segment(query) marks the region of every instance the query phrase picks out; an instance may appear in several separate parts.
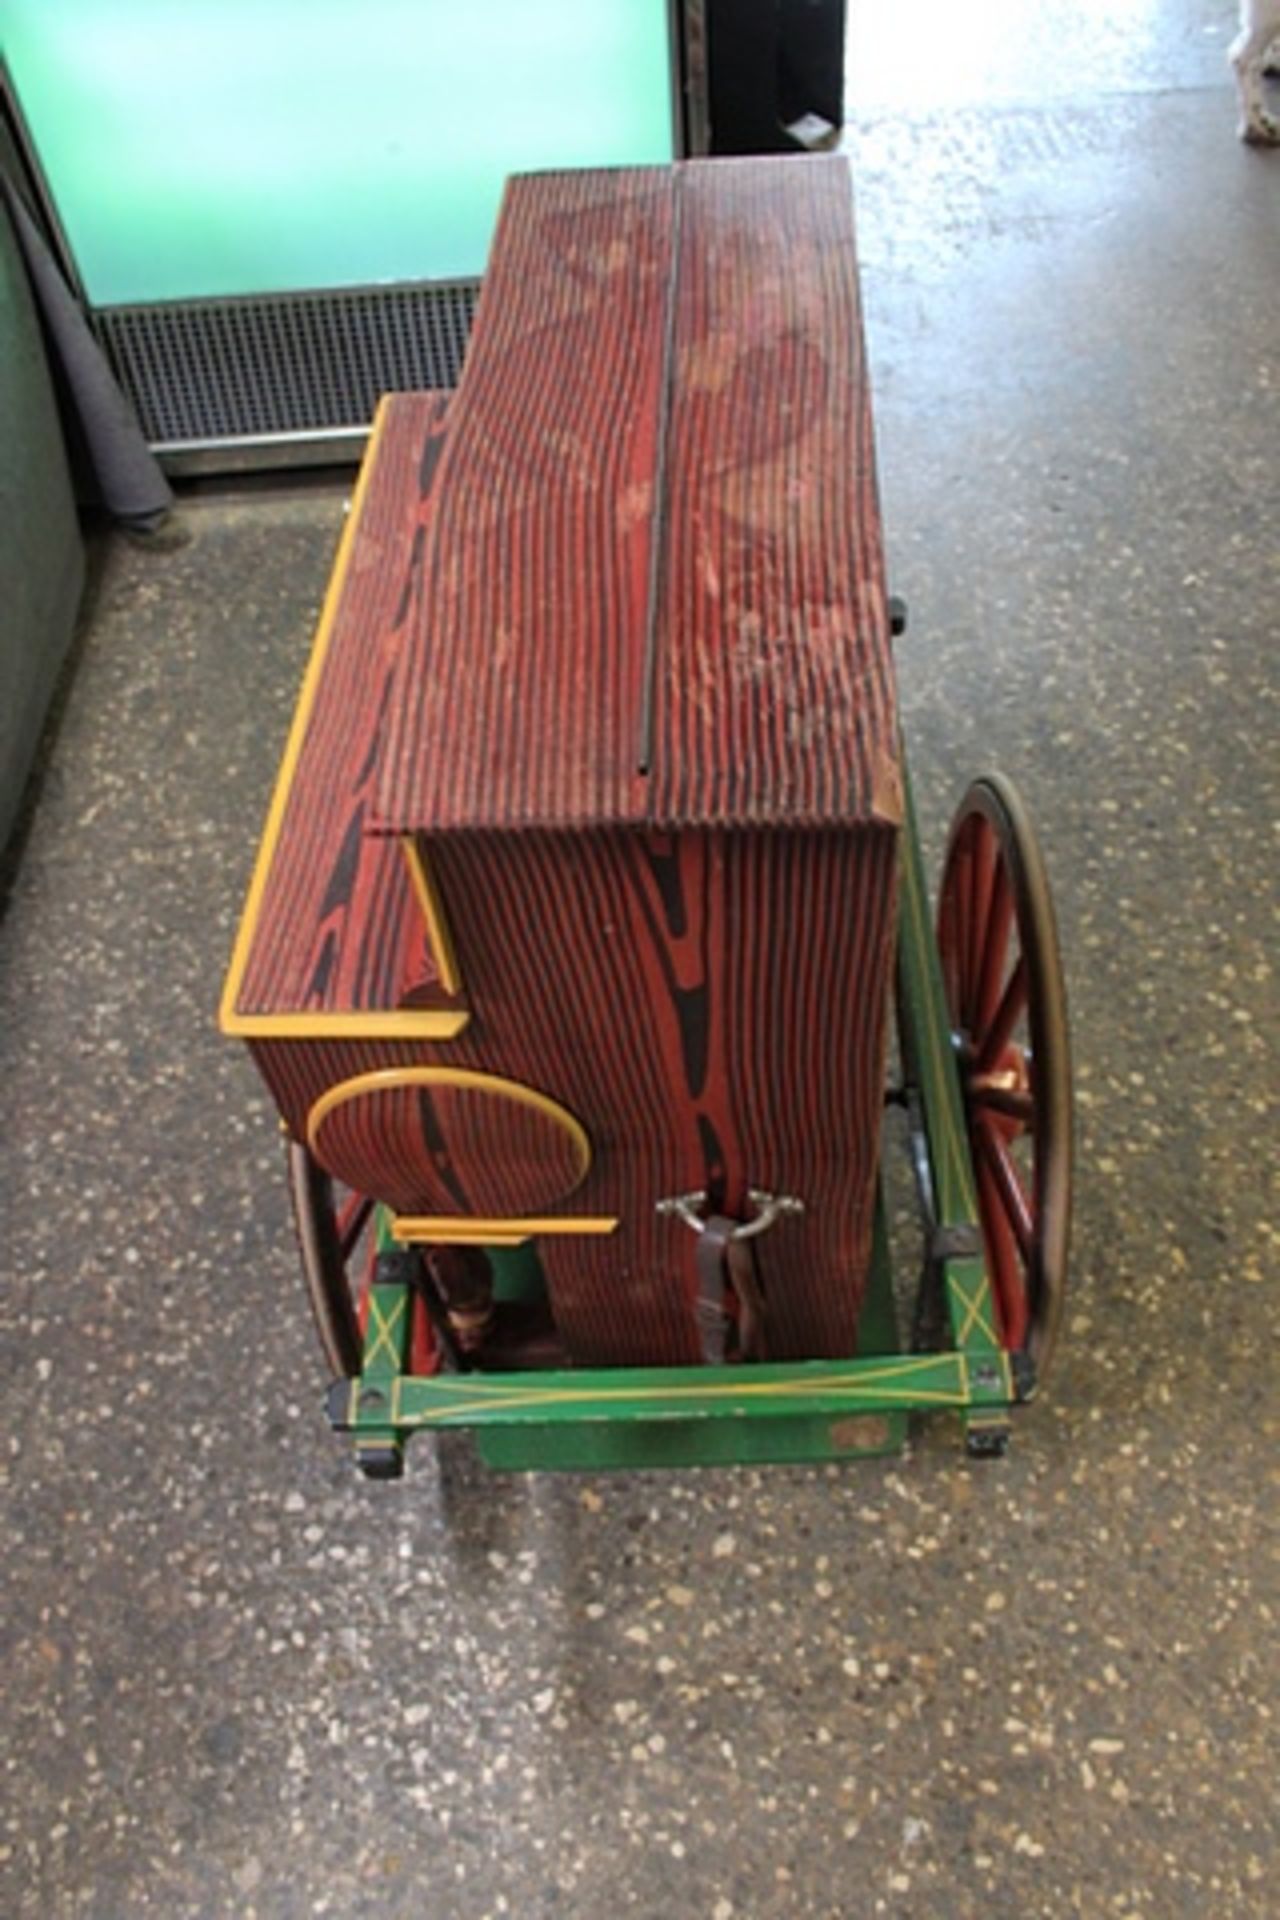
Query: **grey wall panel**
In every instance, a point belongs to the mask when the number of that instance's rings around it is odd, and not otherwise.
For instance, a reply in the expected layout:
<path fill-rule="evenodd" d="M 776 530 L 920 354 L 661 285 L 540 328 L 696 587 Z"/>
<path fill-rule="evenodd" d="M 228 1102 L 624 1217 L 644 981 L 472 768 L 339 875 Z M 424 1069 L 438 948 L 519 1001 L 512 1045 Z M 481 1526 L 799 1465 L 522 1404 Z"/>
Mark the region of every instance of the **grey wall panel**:
<path fill-rule="evenodd" d="M 9 838 L 55 684 L 71 638 L 83 580 L 84 558 L 60 424 L 39 328 L 22 262 L 7 218 L 0 209 L 0 847 Z"/>

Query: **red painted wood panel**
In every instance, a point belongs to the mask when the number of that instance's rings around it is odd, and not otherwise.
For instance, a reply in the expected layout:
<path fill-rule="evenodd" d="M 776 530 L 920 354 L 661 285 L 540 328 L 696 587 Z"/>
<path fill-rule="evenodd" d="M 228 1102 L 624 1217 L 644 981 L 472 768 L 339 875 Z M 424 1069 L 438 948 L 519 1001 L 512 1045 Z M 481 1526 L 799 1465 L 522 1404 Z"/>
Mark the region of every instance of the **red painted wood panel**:
<path fill-rule="evenodd" d="M 750 1185 L 800 1196 L 808 1211 L 757 1242 L 757 1266 L 767 1298 L 766 1341 L 774 1358 L 851 1352 L 867 1269 L 881 1123 L 887 993 L 893 951 L 895 835 L 875 828 L 863 832 L 722 832 L 649 837 L 629 830 L 445 836 L 434 842 L 435 863 L 467 984 L 473 1024 L 456 1041 L 429 1045 L 359 1040 L 253 1042 L 253 1053 L 285 1117 L 300 1136 L 313 1102 L 331 1086 L 377 1067 L 449 1063 L 511 1077 L 550 1095 L 582 1120 L 595 1158 L 585 1181 L 556 1212 L 619 1215 L 619 1231 L 603 1241 L 543 1238 L 539 1247 L 562 1340 L 578 1363 L 695 1363 L 700 1356 L 692 1234 L 653 1210 L 659 1197 L 705 1187 L 733 1211 Z M 495 1211 L 522 1212 L 528 1196 L 517 1183 L 504 1204 L 498 1156 L 484 1199 Z M 401 1201 L 402 1129 L 391 1127 L 384 1144 L 387 1177 Z"/>
<path fill-rule="evenodd" d="M 311 1145 L 322 1163 L 355 1191 L 376 1195 L 401 1215 L 443 1214 L 476 1216 L 538 1214 L 561 1203 L 577 1186 L 582 1169 L 575 1141 L 549 1115 L 490 1088 L 411 1084 L 395 1086 L 377 1085 L 356 1090 L 320 1115 L 311 1130 Z"/>
<path fill-rule="evenodd" d="M 856 275 L 850 181 L 843 160 L 741 161 L 680 169 L 679 236 L 669 374 L 672 397 L 664 455 L 662 568 L 654 614 L 655 711 L 648 816 L 659 824 L 900 819 L 901 802 L 870 408 Z"/>
<path fill-rule="evenodd" d="M 623 821 L 656 825 L 897 821 L 900 803 L 881 545 L 847 165 L 839 158 L 694 162 L 671 169 L 527 177 L 510 184 L 439 474 L 436 504 L 411 568 L 412 614 L 383 745 L 377 808 L 383 826 L 427 830 Z"/>
<path fill-rule="evenodd" d="M 654 1211 L 659 1198 L 701 1188 L 736 1213 L 750 1185 L 800 1196 L 808 1211 L 756 1243 L 767 1300 L 766 1337 L 774 1357 L 850 1353 L 867 1270 L 882 1113 L 886 1013 L 894 924 L 895 834 L 875 828 L 800 832 L 700 830 L 665 836 L 624 828 L 440 836 L 431 844 L 474 1014 L 467 1032 L 432 1055 L 525 1081 L 566 1105 L 583 1123 L 595 1149 L 592 1169 L 563 1211 L 619 1216 L 618 1232 L 599 1242 L 545 1238 L 539 1246 L 562 1339 L 578 1362 L 692 1362 L 699 1357 L 693 1234 Z"/>
<path fill-rule="evenodd" d="M 618 781 L 634 775 L 651 584 L 654 493 L 662 410 L 674 195 L 669 169 L 528 176 L 508 188 L 438 478 L 436 504 L 411 577 L 416 606 L 383 746 L 379 810 L 388 824 L 518 824 L 606 819 L 619 813 Z"/>
<path fill-rule="evenodd" d="M 389 702 L 398 653 L 412 614 L 413 554 L 420 545 L 449 396 L 442 393 L 389 396 L 374 448 L 329 635 L 235 1002 L 238 1014 L 335 1013 L 394 1009 L 408 989 L 435 979 L 435 969 L 399 845 L 367 833 L 375 779 L 377 745 Z"/>

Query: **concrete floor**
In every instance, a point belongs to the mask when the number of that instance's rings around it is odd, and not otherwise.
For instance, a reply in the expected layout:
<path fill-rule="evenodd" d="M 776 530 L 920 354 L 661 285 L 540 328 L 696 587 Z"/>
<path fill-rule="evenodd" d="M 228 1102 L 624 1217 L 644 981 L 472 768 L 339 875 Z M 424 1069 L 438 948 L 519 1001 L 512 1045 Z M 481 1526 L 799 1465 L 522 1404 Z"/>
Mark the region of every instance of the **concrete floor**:
<path fill-rule="evenodd" d="M 1231 19 L 1218 0 L 1070 0 L 907 36 L 882 0 L 884 36 L 853 71 L 852 128 L 893 583 L 913 607 L 900 682 L 932 864 L 965 780 L 992 762 L 1021 782 L 1042 829 L 1065 943 L 1080 1096 L 1075 1291 L 1051 1400 L 1025 1418 L 1004 1464 L 970 1468 L 943 1419 L 898 1464 L 592 1480 L 485 1478 L 462 1440 L 418 1449 L 404 1485 L 364 1486 L 320 1419 L 321 1376 L 294 1269 L 273 1119 L 246 1058 L 215 1035 L 212 1015 L 271 778 L 342 513 L 333 483 L 192 495 L 166 550 L 112 543 L 0 942 L 6 1496 L 0 1913 L 51 1916 L 645 1916 L 1260 1916 L 1277 1914 L 1276 1330 L 1275 653 L 1280 613 L 1275 477 L 1280 431 L 1280 158 L 1239 149 L 1223 60 Z"/>

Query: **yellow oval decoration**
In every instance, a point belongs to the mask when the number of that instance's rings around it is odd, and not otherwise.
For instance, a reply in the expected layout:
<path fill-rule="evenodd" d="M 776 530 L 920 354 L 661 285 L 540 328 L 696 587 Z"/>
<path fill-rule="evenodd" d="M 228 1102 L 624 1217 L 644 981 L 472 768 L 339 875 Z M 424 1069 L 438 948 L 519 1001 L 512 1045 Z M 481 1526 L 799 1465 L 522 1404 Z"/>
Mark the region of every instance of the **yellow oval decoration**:
<path fill-rule="evenodd" d="M 471 1069 L 440 1065 L 434 1066 L 382 1068 L 358 1075 L 327 1090 L 313 1105 L 307 1119 L 307 1144 L 316 1153 L 318 1136 L 325 1119 L 338 1107 L 366 1093 L 398 1090 L 409 1086 L 440 1087 L 490 1093 L 514 1101 L 550 1119 L 569 1137 L 580 1165 L 572 1191 L 581 1184 L 592 1162 L 590 1139 L 580 1121 L 568 1109 L 539 1090 L 506 1078 Z"/>

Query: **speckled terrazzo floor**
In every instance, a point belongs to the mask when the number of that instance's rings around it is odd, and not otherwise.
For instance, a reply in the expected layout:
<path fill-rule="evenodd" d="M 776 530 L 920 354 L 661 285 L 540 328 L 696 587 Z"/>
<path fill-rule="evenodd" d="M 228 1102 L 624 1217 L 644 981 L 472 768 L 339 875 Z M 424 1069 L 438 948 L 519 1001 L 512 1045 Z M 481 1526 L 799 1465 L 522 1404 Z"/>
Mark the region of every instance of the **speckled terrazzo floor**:
<path fill-rule="evenodd" d="M 868 89 L 853 139 L 894 583 L 912 602 L 901 688 L 931 860 L 965 779 L 992 762 L 1021 782 L 1043 831 L 1068 961 L 1080 1104 L 1075 1298 L 1052 1399 L 1024 1421 L 1006 1463 L 970 1468 L 945 1420 L 889 1466 L 555 1481 L 485 1478 L 460 1441 L 418 1451 L 403 1486 L 363 1486 L 319 1417 L 320 1376 L 294 1272 L 273 1122 L 248 1063 L 214 1034 L 212 1010 L 342 505 L 333 484 L 193 495 L 167 551 L 114 542 L 0 942 L 6 1492 L 0 1913 L 25 1916 L 575 1916 L 1268 1916 L 1280 1911 L 1277 1816 L 1276 990 L 1276 665 L 1280 618 L 1280 159 L 1238 150 L 1221 65 L 1226 9 L 1110 7 L 1096 61 L 1084 54 L 1096 10 L 1055 7 L 1064 37 L 1049 110 L 1023 106 L 1006 59 L 988 93 L 948 91 L 944 46 L 912 117 Z"/>

